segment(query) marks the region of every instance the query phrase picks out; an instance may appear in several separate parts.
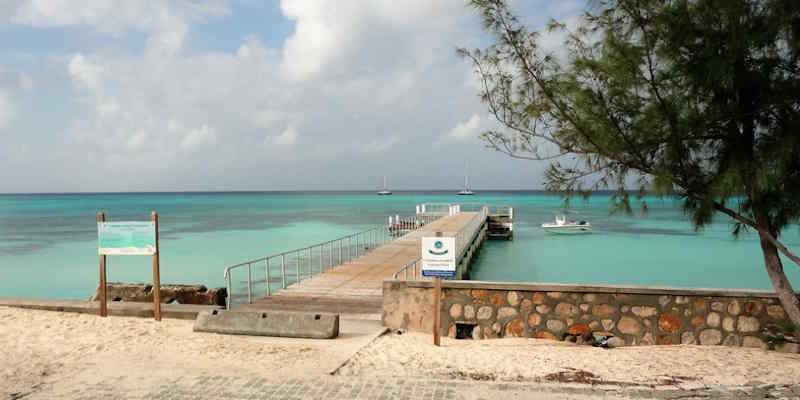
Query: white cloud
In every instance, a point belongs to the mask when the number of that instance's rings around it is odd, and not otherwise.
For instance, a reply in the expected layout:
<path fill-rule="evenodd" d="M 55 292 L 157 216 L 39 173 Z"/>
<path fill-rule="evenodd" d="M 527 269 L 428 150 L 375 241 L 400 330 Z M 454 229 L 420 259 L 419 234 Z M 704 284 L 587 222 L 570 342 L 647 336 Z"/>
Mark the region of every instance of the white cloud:
<path fill-rule="evenodd" d="M 252 113 L 251 118 L 251 122 L 253 126 L 260 128 L 268 128 L 272 127 L 277 123 L 283 119 L 283 114 L 275 110 L 267 109 L 262 110 L 256 110 Z"/>
<path fill-rule="evenodd" d="M 187 45 L 204 20 L 226 14 L 226 4 L 189 1 L 89 1 L 79 7 L 67 0 L 5 3 L 0 6 L 0 20 L 35 27 L 67 26 L 117 37 L 133 31 L 146 37 L 144 49 L 126 49 L 124 41 L 111 41 L 99 48 L 69 47 L 74 53 L 49 57 L 60 61 L 60 73 L 47 76 L 31 74 L 37 88 L 48 87 L 64 75 L 68 82 L 55 82 L 73 91 L 60 101 L 74 109 L 56 125 L 65 127 L 41 143 L 31 143 L 30 160 L 53 172 L 48 179 L 65 186 L 40 188 L 32 190 L 144 190 L 208 188 L 215 179 L 238 188 L 261 189 L 260 184 L 291 188 L 316 182 L 322 187 L 340 190 L 337 173 L 356 164 L 365 166 L 354 173 L 352 186 L 367 180 L 375 170 L 392 164 L 397 172 L 385 171 L 402 186 L 403 179 L 429 182 L 427 170 L 447 171 L 452 160 L 435 156 L 439 150 L 423 145 L 445 137 L 460 153 L 487 151 L 466 138 L 473 137 L 486 121 L 469 72 L 469 64 L 455 55 L 455 47 L 483 44 L 478 17 L 460 1 L 392 0 L 346 1 L 282 0 L 281 11 L 296 24 L 294 32 L 276 49 L 253 35 L 246 36 L 234 50 L 197 50 Z M 277 172 L 290 167 L 304 175 L 290 178 Z M 467 119 L 454 127 L 453 114 Z M 462 167 L 455 166 L 453 180 L 458 181 Z M 103 168 L 104 178 L 95 177 L 97 168 Z M 0 180 L 4 164 L 0 157 Z M 106 186 L 113 181 L 123 186 Z"/>
<path fill-rule="evenodd" d="M 230 10 L 223 1 L 213 1 L 197 2 L 185 0 L 165 1 L 97 0 L 82 0 L 79 4 L 71 0 L 8 0 L 3 8 L 9 14 L 4 17 L 11 23 L 36 27 L 86 27 L 100 32 L 118 36 L 129 30 L 136 30 L 148 32 L 164 30 L 177 21 L 203 21 L 211 17 L 217 17 L 230 14 Z"/>
<path fill-rule="evenodd" d="M 102 68 L 91 61 L 86 59 L 83 54 L 77 52 L 70 60 L 68 64 L 68 72 L 71 79 L 76 82 L 84 85 L 89 89 L 93 91 L 102 91 L 103 73 Z"/>
<path fill-rule="evenodd" d="M 384 139 L 375 139 L 368 142 L 359 144 L 358 147 L 362 153 L 371 154 L 380 154 L 385 152 L 392 148 L 396 144 L 397 144 L 399 140 L 396 136 L 392 136 Z"/>
<path fill-rule="evenodd" d="M 284 43 L 281 68 L 284 76 L 296 82 L 316 78 L 323 74 L 331 76 L 361 71 L 368 72 L 403 64 L 410 65 L 424 63 L 437 52 L 441 50 L 441 39 L 449 40 L 449 35 L 460 33 L 463 28 L 460 24 L 468 18 L 471 12 L 463 3 L 425 0 L 407 0 L 399 3 L 393 0 L 347 1 L 301 0 L 281 0 L 281 10 L 290 19 L 295 21 L 295 31 Z M 414 55 L 410 58 L 404 58 L 409 47 L 413 47 Z M 455 41 L 447 47 L 446 51 L 454 52 Z"/>
<path fill-rule="evenodd" d="M 287 17 L 296 21 L 295 33 L 286 42 L 284 48 L 284 62 L 282 66 L 283 71 L 286 76 L 296 80 L 300 80 L 315 75 L 323 66 L 326 61 L 336 53 L 336 38 L 335 33 L 325 20 L 326 14 L 318 7 L 322 2 L 294 0 L 281 0 L 281 9 Z"/>
<path fill-rule="evenodd" d="M 289 126 L 282 132 L 276 136 L 268 136 L 266 140 L 268 143 L 272 143 L 283 146 L 291 146 L 295 144 L 297 140 L 298 134 L 296 130 L 293 126 Z"/>
<path fill-rule="evenodd" d="M 7 91 L 0 90 L 0 131 L 10 126 L 12 122 L 16 117 L 17 113 L 16 107 L 9 93 L 5 92 Z"/>
<path fill-rule="evenodd" d="M 477 114 L 473 114 L 467 121 L 459 123 L 445 134 L 445 138 L 455 140 L 465 140 L 477 137 L 481 127 L 481 117 Z"/>
<path fill-rule="evenodd" d="M 186 133 L 180 143 L 181 148 L 185 150 L 190 151 L 203 146 L 213 146 L 218 141 L 214 130 L 207 125 L 203 125 L 199 128 L 193 129 Z"/>
<path fill-rule="evenodd" d="M 35 82 L 33 78 L 30 74 L 24 72 L 20 72 L 18 76 L 18 85 L 21 90 L 25 91 L 29 91 L 33 89 L 35 85 Z"/>

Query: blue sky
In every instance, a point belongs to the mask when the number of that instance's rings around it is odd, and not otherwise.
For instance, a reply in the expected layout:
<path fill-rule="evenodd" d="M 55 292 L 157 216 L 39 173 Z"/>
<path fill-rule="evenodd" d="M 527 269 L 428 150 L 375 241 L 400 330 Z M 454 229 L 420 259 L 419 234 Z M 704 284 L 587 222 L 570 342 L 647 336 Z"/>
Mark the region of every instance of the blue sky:
<path fill-rule="evenodd" d="M 475 12 L 462 1 L 405 0 L 341 1 L 308 0 L 264 1 L 143 1 L 125 0 L 27 1 L 7 0 L 0 5 L 0 192 L 146 191 L 173 190 L 367 190 L 380 187 L 385 174 L 394 190 L 455 188 L 462 184 L 464 160 L 469 160 L 472 185 L 480 189 L 539 189 L 544 164 L 513 160 L 484 147 L 477 134 L 495 125 L 478 99 L 478 87 L 469 65 L 455 55 L 455 46 L 478 47 L 489 43 Z M 582 13 L 583 1 L 517 1 L 511 2 L 531 27 L 542 27 L 550 18 L 565 19 Z"/>

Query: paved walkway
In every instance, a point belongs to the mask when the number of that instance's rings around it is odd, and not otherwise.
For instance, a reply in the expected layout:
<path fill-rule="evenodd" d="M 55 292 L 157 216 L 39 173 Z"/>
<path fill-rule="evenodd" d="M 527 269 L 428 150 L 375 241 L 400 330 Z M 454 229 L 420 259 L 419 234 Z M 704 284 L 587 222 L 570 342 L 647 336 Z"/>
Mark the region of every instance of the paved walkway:
<path fill-rule="evenodd" d="M 149 386 L 145 381 L 139 387 L 122 389 L 129 385 L 121 382 L 109 381 L 65 391 L 59 390 L 58 385 L 42 387 L 31 393 L 22 393 L 9 399 L 170 399 L 179 400 L 217 398 L 237 400 L 252 399 L 330 400 L 359 399 L 381 400 L 388 399 L 442 399 L 465 400 L 522 399 L 584 400 L 595 399 L 657 399 L 661 400 L 682 399 L 800 399 L 800 384 L 792 386 L 780 386 L 766 385 L 760 387 L 736 388 L 704 388 L 695 390 L 657 389 L 642 387 L 630 387 L 481 382 L 454 380 L 361 379 L 348 377 L 316 377 L 311 379 L 275 381 L 263 377 L 249 376 L 235 378 L 228 376 L 205 375 L 193 377 L 178 377 Z M 125 380 L 124 376 L 120 376 L 119 381 Z"/>

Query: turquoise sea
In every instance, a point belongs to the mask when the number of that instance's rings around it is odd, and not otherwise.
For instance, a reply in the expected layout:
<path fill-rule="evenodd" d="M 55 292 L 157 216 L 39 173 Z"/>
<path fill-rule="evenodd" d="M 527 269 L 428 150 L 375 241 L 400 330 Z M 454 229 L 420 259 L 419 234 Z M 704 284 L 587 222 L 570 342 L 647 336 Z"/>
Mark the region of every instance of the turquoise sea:
<path fill-rule="evenodd" d="M 213 287 L 224 287 L 223 270 L 224 266 L 343 236 L 387 221 L 389 214 L 412 215 L 417 203 L 465 201 L 451 192 L 397 192 L 392 196 L 377 196 L 372 192 L 251 192 L 243 193 L 34 194 L 0 195 L 0 297 L 59 298 L 88 298 L 97 287 L 98 271 L 96 212 L 103 210 L 108 220 L 148 220 L 150 211 L 158 211 L 160 219 L 162 283 L 200 283 Z M 487 242 L 473 269 L 473 280 L 649 285 L 695 287 L 770 289 L 757 240 L 752 232 L 734 240 L 728 220 L 720 215 L 718 222 L 696 233 L 677 201 L 648 198 L 648 215 L 611 215 L 608 195 L 597 194 L 588 201 L 573 200 L 569 207 L 579 213 L 571 218 L 589 220 L 595 229 L 592 235 L 564 236 L 545 234 L 538 225 L 552 220 L 562 203 L 560 197 L 540 192 L 482 192 L 468 201 L 515 207 L 515 240 Z M 108 265 L 109 281 L 148 282 L 152 279 L 151 258 L 138 256 L 109 256 Z M 796 226 L 786 230 L 781 239 L 794 251 L 800 251 L 800 235 Z M 795 287 L 800 287 L 800 268 L 785 261 L 785 267 Z"/>

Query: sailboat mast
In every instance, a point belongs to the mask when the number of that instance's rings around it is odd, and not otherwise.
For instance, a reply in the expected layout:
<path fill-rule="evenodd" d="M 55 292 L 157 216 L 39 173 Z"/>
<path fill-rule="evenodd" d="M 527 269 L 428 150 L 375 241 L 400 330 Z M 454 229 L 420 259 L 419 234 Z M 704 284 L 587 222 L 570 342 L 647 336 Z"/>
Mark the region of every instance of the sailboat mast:
<path fill-rule="evenodd" d="M 383 189 L 385 190 L 387 189 L 387 185 L 386 176 L 384 176 L 383 183 Z"/>
<path fill-rule="evenodd" d="M 468 177 L 468 161 L 465 161 L 465 190 L 469 190 Z"/>

